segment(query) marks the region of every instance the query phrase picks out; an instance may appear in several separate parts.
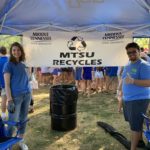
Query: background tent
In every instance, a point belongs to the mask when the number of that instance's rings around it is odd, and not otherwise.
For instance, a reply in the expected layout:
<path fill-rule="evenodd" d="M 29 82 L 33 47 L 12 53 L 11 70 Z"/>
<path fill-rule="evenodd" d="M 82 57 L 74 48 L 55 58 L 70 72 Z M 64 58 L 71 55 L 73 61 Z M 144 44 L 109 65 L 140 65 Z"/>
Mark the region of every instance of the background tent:
<path fill-rule="evenodd" d="M 150 37 L 150 0 L 1 0 L 0 5 L 0 34 L 8 34 L 15 35 L 20 34 L 25 31 L 33 29 L 44 29 L 55 30 L 78 31 L 90 31 L 94 30 L 103 31 L 110 31 L 118 29 L 119 30 L 133 30 L 135 36 L 145 36 Z"/>

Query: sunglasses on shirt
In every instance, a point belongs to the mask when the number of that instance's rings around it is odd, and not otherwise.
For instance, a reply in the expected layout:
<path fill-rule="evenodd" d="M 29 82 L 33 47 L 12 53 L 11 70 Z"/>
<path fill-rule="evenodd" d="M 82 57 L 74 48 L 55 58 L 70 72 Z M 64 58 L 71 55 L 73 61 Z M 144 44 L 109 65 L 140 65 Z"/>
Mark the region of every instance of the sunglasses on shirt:
<path fill-rule="evenodd" d="M 132 54 L 136 54 L 138 52 L 136 51 L 130 51 L 132 52 L 127 52 L 128 55 Z"/>

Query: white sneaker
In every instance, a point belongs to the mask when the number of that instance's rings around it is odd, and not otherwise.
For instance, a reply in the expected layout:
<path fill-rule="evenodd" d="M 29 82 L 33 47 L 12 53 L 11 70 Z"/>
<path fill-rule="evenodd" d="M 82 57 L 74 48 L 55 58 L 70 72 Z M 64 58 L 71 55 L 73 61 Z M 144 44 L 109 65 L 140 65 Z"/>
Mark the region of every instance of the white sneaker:
<path fill-rule="evenodd" d="M 28 146 L 22 141 L 20 143 L 19 141 L 19 146 L 21 149 L 22 150 L 29 150 Z"/>
<path fill-rule="evenodd" d="M 7 117 L 5 113 L 1 113 L 1 116 L 2 120 L 6 120 L 6 116 Z"/>

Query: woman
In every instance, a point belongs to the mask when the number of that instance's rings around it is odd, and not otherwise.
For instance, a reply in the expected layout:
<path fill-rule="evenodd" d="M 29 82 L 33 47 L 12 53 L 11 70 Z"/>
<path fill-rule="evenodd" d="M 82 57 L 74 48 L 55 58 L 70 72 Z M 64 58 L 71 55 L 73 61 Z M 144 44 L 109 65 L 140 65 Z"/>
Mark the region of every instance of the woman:
<path fill-rule="evenodd" d="M 92 76 L 92 72 L 93 68 L 91 67 L 83 67 L 82 70 L 82 76 L 84 88 L 83 89 L 83 94 L 86 95 L 87 93 L 87 97 L 90 97 L 91 93 L 91 86 Z"/>
<path fill-rule="evenodd" d="M 82 78 L 82 67 L 76 67 L 75 70 L 75 79 L 76 85 L 78 89 L 79 92 L 83 91 L 83 87 Z"/>
<path fill-rule="evenodd" d="M 104 82 L 103 84 L 104 78 L 104 69 L 101 67 L 96 67 L 95 75 L 96 85 L 96 92 L 99 93 L 97 92 L 102 92 L 103 90 L 103 86 Z M 100 90 L 99 88 L 100 85 Z"/>
<path fill-rule="evenodd" d="M 8 102 L 8 110 L 9 114 L 8 115 L 8 119 L 11 121 L 25 121 L 27 118 L 28 112 L 28 108 L 30 104 L 31 98 L 31 89 L 29 84 L 29 80 L 28 69 L 25 64 L 24 62 L 25 60 L 25 54 L 23 48 L 19 43 L 16 42 L 12 44 L 10 50 L 10 57 L 9 61 L 5 64 L 4 69 L 5 88 Z M 18 136 L 21 138 L 25 137 L 24 136 L 26 125 L 25 123 L 20 130 Z M 23 150 L 28 150 L 28 146 L 25 144 L 23 140 L 19 143 L 20 148 Z M 8 126 L 8 136 L 12 136 L 13 132 L 13 128 L 12 126 Z"/>

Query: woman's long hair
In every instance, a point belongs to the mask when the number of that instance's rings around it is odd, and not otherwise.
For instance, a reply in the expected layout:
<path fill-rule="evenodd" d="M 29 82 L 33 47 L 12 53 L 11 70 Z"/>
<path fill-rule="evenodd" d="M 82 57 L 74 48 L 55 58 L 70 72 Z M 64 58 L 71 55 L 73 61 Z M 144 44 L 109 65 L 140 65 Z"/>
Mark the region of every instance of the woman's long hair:
<path fill-rule="evenodd" d="M 19 59 L 19 62 L 24 61 L 25 61 L 25 55 L 24 50 L 21 44 L 17 42 L 15 42 L 11 45 L 10 50 L 10 60 L 9 58 L 10 62 L 17 63 L 18 63 L 16 59 L 12 54 L 12 48 L 15 46 L 19 48 L 21 52 L 21 55 Z"/>

